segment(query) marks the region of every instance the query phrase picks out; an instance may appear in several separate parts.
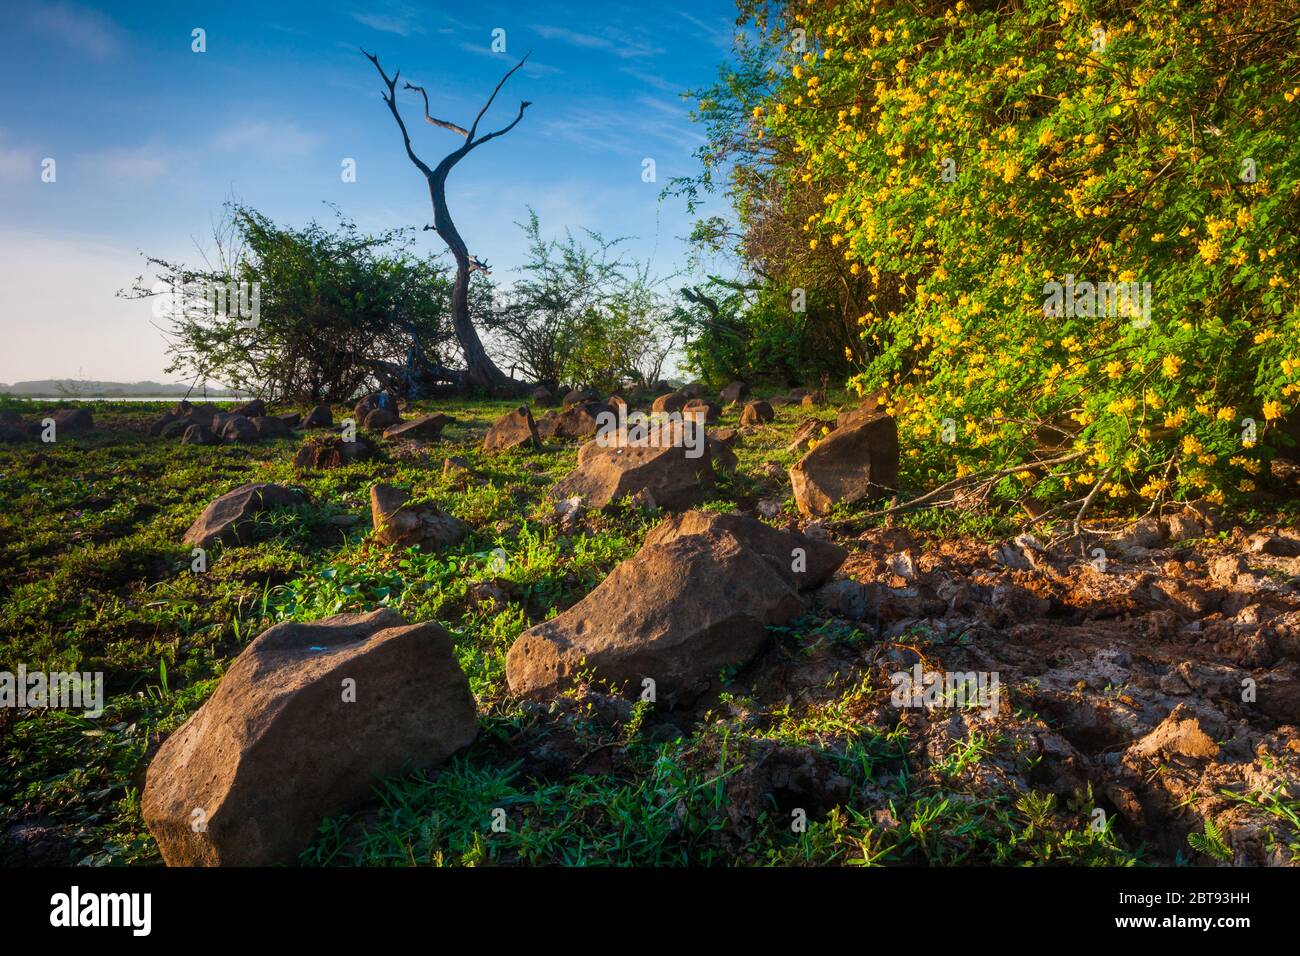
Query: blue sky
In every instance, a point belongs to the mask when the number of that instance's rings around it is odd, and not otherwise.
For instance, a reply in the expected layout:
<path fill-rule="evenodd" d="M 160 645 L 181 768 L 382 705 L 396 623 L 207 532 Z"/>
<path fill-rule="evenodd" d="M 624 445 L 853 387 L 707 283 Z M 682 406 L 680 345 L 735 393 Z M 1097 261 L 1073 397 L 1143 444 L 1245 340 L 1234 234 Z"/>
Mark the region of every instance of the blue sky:
<path fill-rule="evenodd" d="M 0 382 L 56 377 L 120 380 L 163 379 L 164 345 L 147 304 L 113 298 L 144 267 L 139 252 L 194 262 L 224 199 L 233 194 L 283 223 L 329 220 L 328 200 L 368 230 L 432 221 L 424 179 L 405 157 L 396 126 L 380 98 L 381 80 L 357 47 L 378 53 L 386 69 L 429 89 L 432 114 L 467 126 L 504 71 L 531 49 L 529 61 L 505 86 L 482 128 L 494 129 L 512 120 L 522 98 L 533 104 L 513 132 L 478 149 L 454 171 L 447 187 L 453 215 L 472 252 L 492 264 L 495 279 L 508 282 L 524 251 L 517 223 L 533 205 L 547 233 L 590 227 L 609 236 L 635 236 L 627 248 L 665 274 L 684 266 L 689 220 L 681 201 L 657 198 L 668 178 L 697 171 L 691 154 L 703 140 L 678 93 L 711 80 L 732 46 L 735 6 L 726 0 L 673 3 L 469 3 L 320 0 L 314 3 L 0 2 L 0 238 L 1 326 Z M 461 141 L 453 134 L 424 124 L 417 93 L 399 97 L 417 152 L 431 165 Z M 655 159 L 657 183 L 642 182 L 642 160 Z M 193 29 L 206 30 L 206 53 L 191 51 Z M 341 181 L 343 159 L 356 160 L 356 183 Z M 495 29 L 505 30 L 506 53 L 490 50 Z M 40 179 L 45 158 L 56 161 L 54 183 Z M 442 249 L 434 233 L 421 233 L 420 248 Z"/>

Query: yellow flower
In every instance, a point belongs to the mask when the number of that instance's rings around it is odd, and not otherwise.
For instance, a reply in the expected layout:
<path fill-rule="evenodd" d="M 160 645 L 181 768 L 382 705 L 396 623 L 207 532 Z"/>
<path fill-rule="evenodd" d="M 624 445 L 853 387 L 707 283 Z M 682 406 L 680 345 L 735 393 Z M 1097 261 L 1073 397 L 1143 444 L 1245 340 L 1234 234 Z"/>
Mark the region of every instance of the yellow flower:
<path fill-rule="evenodd" d="M 1172 379 L 1177 377 L 1182 369 L 1182 360 L 1179 356 L 1169 355 L 1163 359 L 1162 366 L 1162 370 L 1165 377 Z"/>
<path fill-rule="evenodd" d="M 1280 402 L 1273 400 L 1265 403 L 1263 407 L 1263 412 L 1266 419 L 1270 421 L 1276 420 L 1282 417 L 1283 410 Z"/>

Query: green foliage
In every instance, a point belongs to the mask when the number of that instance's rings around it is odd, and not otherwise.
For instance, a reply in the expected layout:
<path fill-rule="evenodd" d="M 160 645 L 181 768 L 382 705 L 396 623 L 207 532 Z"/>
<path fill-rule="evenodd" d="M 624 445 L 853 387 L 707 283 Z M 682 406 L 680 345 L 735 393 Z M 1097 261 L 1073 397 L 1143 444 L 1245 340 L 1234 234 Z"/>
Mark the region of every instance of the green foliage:
<path fill-rule="evenodd" d="M 169 324 L 171 362 L 166 371 L 198 380 L 213 380 L 270 399 L 288 398 L 314 402 L 343 402 L 408 362 L 440 362 L 451 355 L 450 307 L 451 279 L 446 268 L 432 256 L 416 257 L 410 250 L 415 236 L 409 228 L 366 235 L 340 213 L 333 231 L 315 222 L 301 228 L 281 227 L 247 205 L 227 203 L 227 219 L 217 231 L 218 264 L 199 269 L 148 258 L 161 283 L 146 288 L 140 281 L 127 295 L 161 295 L 156 302 Z M 229 295 L 224 313 L 214 310 L 212 296 L 214 287 Z M 471 289 L 481 298 L 481 284 Z"/>
<path fill-rule="evenodd" d="M 505 365 L 521 371 L 527 378 L 554 388 L 562 384 L 590 385 L 607 394 L 627 382 L 643 385 L 657 381 L 674 343 L 667 320 L 667 306 L 646 266 L 637 266 L 618 257 L 619 239 L 610 240 L 588 230 L 586 244 L 567 231 L 563 239 L 544 239 L 537 214 L 531 210 L 528 221 L 520 225 L 529 240 L 528 258 L 520 268 L 521 277 L 501 293 L 501 300 L 484 322 Z"/>
<path fill-rule="evenodd" d="M 1300 258 L 1300 156 L 1290 147 L 1300 130 L 1299 48 L 1293 9 L 1272 0 L 1120 3 L 1037 0 L 1015 5 L 849 0 L 838 3 L 741 4 L 757 38 L 739 69 L 699 104 L 711 135 L 707 160 L 736 159 L 732 188 L 748 262 L 782 290 L 800 280 L 858 312 L 841 314 L 859 327 L 857 387 L 864 393 L 884 389 L 907 452 L 933 480 L 1056 457 L 1069 459 L 1001 483 L 997 495 L 1046 499 L 1204 497 L 1215 503 L 1254 491 L 1277 426 L 1300 393 L 1300 312 L 1291 264 Z M 1117 303 L 1087 302 L 1054 315 L 1055 286 L 1072 282 L 1150 284 L 1150 317 Z M 946 419 L 956 435 L 943 441 Z"/>

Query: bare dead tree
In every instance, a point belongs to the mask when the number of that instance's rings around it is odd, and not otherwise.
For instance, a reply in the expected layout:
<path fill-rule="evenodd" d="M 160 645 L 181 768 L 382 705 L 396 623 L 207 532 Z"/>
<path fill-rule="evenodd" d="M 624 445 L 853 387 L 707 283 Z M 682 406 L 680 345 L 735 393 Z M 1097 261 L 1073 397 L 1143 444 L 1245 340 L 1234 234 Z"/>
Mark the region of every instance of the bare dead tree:
<path fill-rule="evenodd" d="M 477 270 L 487 271 L 486 264 L 470 254 L 451 217 L 446 200 L 446 180 L 452 169 L 474 149 L 509 132 L 521 121 L 529 102 L 522 101 L 515 119 L 502 129 L 479 136 L 477 131 L 481 121 L 505 83 L 527 60 L 527 54 L 501 78 L 468 130 L 447 120 L 437 119 L 430 114 L 428 94 L 423 87 L 407 83 L 403 88 L 417 92 L 423 97 L 425 122 L 464 137 L 465 143 L 445 157 L 432 169 L 414 153 L 407 127 L 398 109 L 395 96 L 400 69 L 390 78 L 382 67 L 376 55 L 362 51 L 380 74 L 387 88 L 384 98 L 401 132 L 408 158 L 427 178 L 434 214 L 433 228 L 445 241 L 456 262 L 457 272 L 452 295 L 452 326 L 465 357 L 466 368 L 462 374 L 439 366 L 437 373 L 464 386 L 494 390 L 516 390 L 520 385 L 500 371 L 486 353 L 470 315 L 468 293 L 471 274 Z"/>

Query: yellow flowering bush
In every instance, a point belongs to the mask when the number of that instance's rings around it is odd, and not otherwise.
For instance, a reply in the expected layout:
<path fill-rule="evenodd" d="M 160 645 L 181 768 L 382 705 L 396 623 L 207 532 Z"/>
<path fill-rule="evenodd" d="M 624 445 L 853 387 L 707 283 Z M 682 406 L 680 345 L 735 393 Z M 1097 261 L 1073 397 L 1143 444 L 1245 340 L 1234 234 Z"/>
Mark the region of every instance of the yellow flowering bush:
<path fill-rule="evenodd" d="M 1205 497 L 1217 502 L 1250 489 L 1300 391 L 1300 348 L 1296 266 L 1300 257 L 1300 44 L 1294 4 L 1270 0 L 1140 0 L 1130 3 L 1029 0 L 1013 5 L 845 0 L 741 5 L 767 57 L 767 72 L 752 70 L 744 123 L 764 144 L 733 189 L 745 228 L 785 231 L 808 250 L 828 250 L 864 290 L 856 385 L 863 394 L 884 390 L 913 463 L 930 479 L 1028 466 L 998 486 L 1005 495 L 1068 498 Z M 807 190 L 820 200 L 809 216 Z"/>

